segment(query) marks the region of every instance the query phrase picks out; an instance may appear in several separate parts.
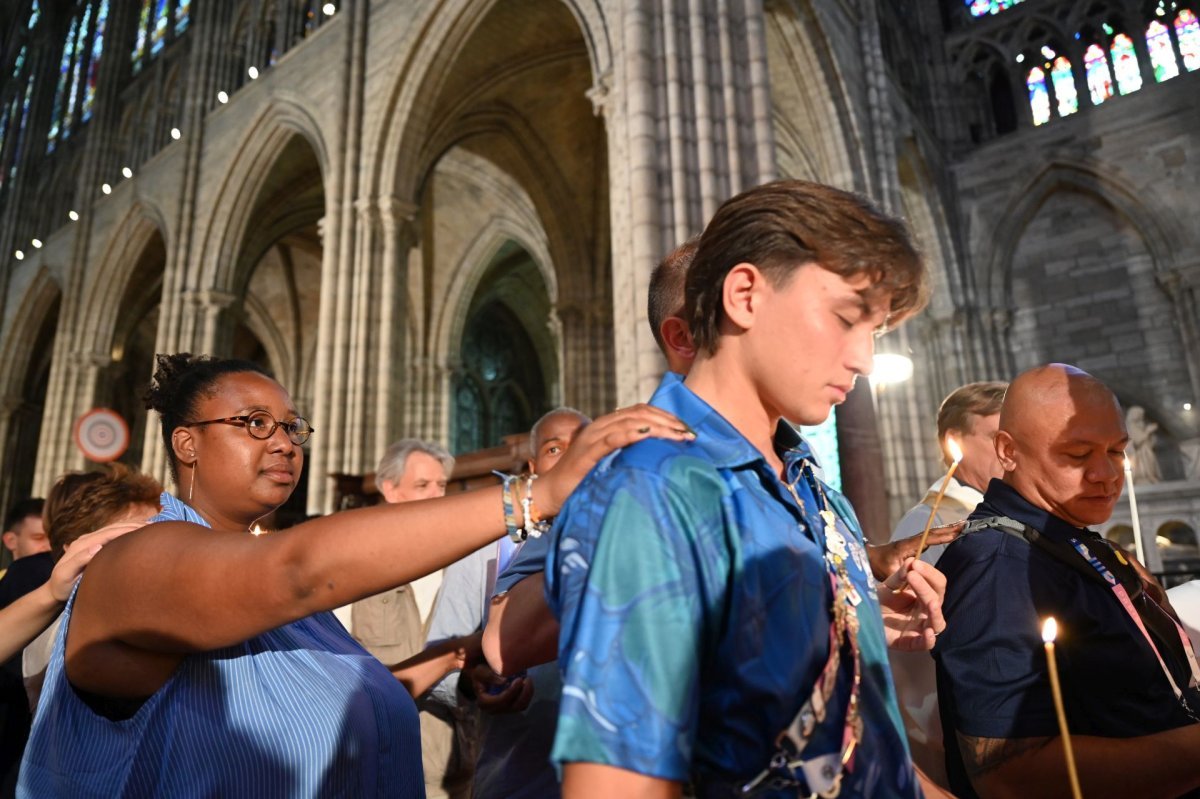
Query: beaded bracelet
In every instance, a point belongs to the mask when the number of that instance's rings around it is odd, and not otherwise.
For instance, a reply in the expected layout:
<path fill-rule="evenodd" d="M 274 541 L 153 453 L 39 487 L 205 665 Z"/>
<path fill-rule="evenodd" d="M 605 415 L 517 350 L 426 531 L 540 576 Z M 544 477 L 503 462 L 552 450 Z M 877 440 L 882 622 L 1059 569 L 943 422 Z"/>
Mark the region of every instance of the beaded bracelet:
<path fill-rule="evenodd" d="M 526 539 L 526 532 L 517 525 L 515 514 L 513 483 L 519 480 L 518 476 L 496 471 L 492 472 L 502 479 L 502 501 L 506 530 L 510 539 L 518 544 Z"/>
<path fill-rule="evenodd" d="M 548 522 L 540 518 L 533 503 L 532 488 L 533 483 L 537 478 L 538 474 L 530 474 L 525 484 L 525 492 L 522 501 L 522 507 L 524 518 L 524 529 L 527 537 L 537 538 L 549 530 L 550 526 Z"/>

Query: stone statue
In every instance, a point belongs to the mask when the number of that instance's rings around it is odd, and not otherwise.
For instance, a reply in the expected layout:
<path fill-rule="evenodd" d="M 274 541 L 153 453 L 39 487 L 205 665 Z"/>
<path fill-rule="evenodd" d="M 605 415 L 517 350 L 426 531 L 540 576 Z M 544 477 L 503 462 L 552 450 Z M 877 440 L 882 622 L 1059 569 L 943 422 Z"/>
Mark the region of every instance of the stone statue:
<path fill-rule="evenodd" d="M 1160 483 L 1162 478 L 1157 457 L 1154 450 L 1157 437 L 1158 424 L 1147 420 L 1144 408 L 1137 406 L 1130 406 L 1126 414 L 1127 430 L 1130 438 L 1128 451 L 1132 460 L 1133 479 L 1138 483 Z"/>

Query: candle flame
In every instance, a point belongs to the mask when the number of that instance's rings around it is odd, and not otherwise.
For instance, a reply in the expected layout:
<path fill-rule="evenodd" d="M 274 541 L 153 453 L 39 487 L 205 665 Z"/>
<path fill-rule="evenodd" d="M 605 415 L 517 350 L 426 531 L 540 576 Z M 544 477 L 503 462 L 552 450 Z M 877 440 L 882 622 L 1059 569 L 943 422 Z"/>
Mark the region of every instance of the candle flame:
<path fill-rule="evenodd" d="M 267 532 L 257 523 L 251 528 L 250 533 L 255 536 L 261 536 Z"/>
<path fill-rule="evenodd" d="M 1043 624 L 1042 636 L 1044 643 L 1052 643 L 1055 641 L 1057 634 L 1057 623 L 1054 617 L 1048 617 Z"/>
<path fill-rule="evenodd" d="M 947 437 L 947 447 L 954 463 L 958 463 L 962 460 L 963 456 L 961 448 L 956 439 L 952 436 Z"/>
<path fill-rule="evenodd" d="M 1124 469 L 1127 471 L 1131 471 L 1132 467 L 1132 460 L 1128 455 L 1124 455 Z"/>

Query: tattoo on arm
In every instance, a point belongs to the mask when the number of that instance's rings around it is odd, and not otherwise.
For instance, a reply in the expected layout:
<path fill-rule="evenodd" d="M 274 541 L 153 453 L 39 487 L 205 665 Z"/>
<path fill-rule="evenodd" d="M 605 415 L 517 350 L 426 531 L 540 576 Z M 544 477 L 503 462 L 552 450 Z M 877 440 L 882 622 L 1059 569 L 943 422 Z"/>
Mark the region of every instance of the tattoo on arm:
<path fill-rule="evenodd" d="M 1035 751 L 1043 747 L 1053 739 L 1049 737 L 1006 739 L 976 737 L 956 733 L 959 748 L 967 774 L 973 783 L 979 778 L 987 775 L 1013 759 Z"/>

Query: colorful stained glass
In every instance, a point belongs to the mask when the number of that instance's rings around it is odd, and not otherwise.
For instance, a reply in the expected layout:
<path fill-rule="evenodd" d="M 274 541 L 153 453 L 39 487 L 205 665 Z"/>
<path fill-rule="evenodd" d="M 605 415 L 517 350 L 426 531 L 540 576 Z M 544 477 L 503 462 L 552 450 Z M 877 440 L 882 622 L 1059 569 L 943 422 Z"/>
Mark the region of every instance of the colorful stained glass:
<path fill-rule="evenodd" d="M 95 100 L 96 87 L 99 71 L 99 66 L 103 52 L 104 38 L 109 8 L 109 0 L 101 0 L 97 14 L 97 19 L 88 66 L 86 83 L 84 93 L 81 120 L 85 122 L 91 118 Z"/>
<path fill-rule="evenodd" d="M 1024 0 L 966 0 L 969 11 L 972 16 L 977 17 L 1000 13 L 1022 2 Z"/>
<path fill-rule="evenodd" d="M 15 176 L 20 159 L 26 125 L 28 119 L 33 87 L 33 81 L 28 81 L 20 110 L 20 122 L 16 129 L 9 171 L 10 179 Z"/>
<path fill-rule="evenodd" d="M 151 56 L 157 55 L 163 49 L 169 24 L 169 13 L 168 0 L 157 0 L 153 26 L 150 37 L 151 41 L 150 50 Z"/>
<path fill-rule="evenodd" d="M 1075 113 L 1078 109 L 1078 97 L 1072 67 L 1069 59 L 1064 56 L 1059 56 L 1053 63 L 1051 71 L 1051 77 L 1057 102 L 1057 108 L 1059 116 L 1064 117 Z"/>
<path fill-rule="evenodd" d="M 15 61 L 12 76 L 13 80 L 17 79 L 23 69 L 27 53 L 27 48 L 24 44 L 20 50 Z"/>
<path fill-rule="evenodd" d="M 175 12 L 175 35 L 177 36 L 183 33 L 190 23 L 190 6 L 191 0 L 177 0 L 177 4 Z"/>
<path fill-rule="evenodd" d="M 89 4 L 84 9 L 83 17 L 74 46 L 74 64 L 71 72 L 70 85 L 67 102 L 64 109 L 61 134 L 64 139 L 69 136 L 76 118 L 76 112 L 83 76 L 83 63 L 86 50 L 85 40 L 91 24 L 93 7 Z"/>
<path fill-rule="evenodd" d="M 147 54 L 147 39 L 151 8 L 153 0 L 143 0 L 139 18 L 136 40 L 132 56 L 133 62 L 133 70 L 135 74 L 140 70 Z"/>
<path fill-rule="evenodd" d="M 1118 89 L 1122 95 L 1128 95 L 1140 89 L 1142 85 L 1142 80 L 1133 43 L 1128 35 L 1121 33 L 1113 37 L 1110 49 L 1112 57 Z"/>
<path fill-rule="evenodd" d="M 53 150 L 62 126 L 63 114 L 69 76 L 74 58 L 74 45 L 78 24 L 78 19 L 73 19 L 69 28 L 60 63 L 58 80 L 52 110 L 51 121 L 48 137 L 49 142 L 47 152 Z"/>
<path fill-rule="evenodd" d="M 1084 53 L 1084 64 L 1090 96 L 1093 105 L 1099 105 L 1113 96 L 1113 90 L 1112 79 L 1105 51 L 1098 44 L 1091 44 Z"/>
<path fill-rule="evenodd" d="M 1200 21 L 1195 13 L 1185 8 L 1179 14 L 1174 22 L 1174 26 L 1184 67 L 1189 71 L 1200 69 Z"/>
<path fill-rule="evenodd" d="M 30 15 L 27 25 L 28 30 L 32 31 L 40 19 L 40 7 L 37 0 L 32 1 Z"/>
<path fill-rule="evenodd" d="M 1155 20 L 1148 25 L 1146 32 L 1146 41 L 1156 82 L 1162 82 L 1177 76 L 1179 72 L 1168 28 L 1159 21 Z"/>
<path fill-rule="evenodd" d="M 1049 121 L 1051 114 L 1050 98 L 1043 70 L 1039 67 L 1034 67 L 1029 72 L 1026 81 L 1034 125 L 1040 125 Z"/>

